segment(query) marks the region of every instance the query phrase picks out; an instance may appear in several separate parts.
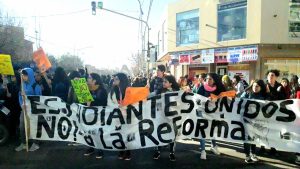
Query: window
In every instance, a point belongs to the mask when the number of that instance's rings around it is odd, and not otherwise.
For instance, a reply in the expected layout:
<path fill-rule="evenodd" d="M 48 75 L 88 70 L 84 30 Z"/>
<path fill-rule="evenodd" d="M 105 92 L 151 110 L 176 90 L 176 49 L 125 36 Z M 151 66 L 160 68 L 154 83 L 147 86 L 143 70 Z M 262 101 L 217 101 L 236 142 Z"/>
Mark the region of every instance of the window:
<path fill-rule="evenodd" d="M 247 0 L 238 1 L 238 2 L 222 4 L 218 5 L 218 41 L 225 41 L 232 40 L 245 39 L 246 37 L 246 33 L 247 13 Z"/>
<path fill-rule="evenodd" d="M 289 23 L 289 31 L 292 37 L 296 34 L 294 33 L 300 33 L 300 0 L 290 0 L 290 6 Z"/>
<path fill-rule="evenodd" d="M 197 9 L 195 10 L 188 11 L 186 12 L 178 13 L 176 16 L 176 46 L 182 46 L 186 45 L 195 44 L 199 43 L 199 9 Z"/>

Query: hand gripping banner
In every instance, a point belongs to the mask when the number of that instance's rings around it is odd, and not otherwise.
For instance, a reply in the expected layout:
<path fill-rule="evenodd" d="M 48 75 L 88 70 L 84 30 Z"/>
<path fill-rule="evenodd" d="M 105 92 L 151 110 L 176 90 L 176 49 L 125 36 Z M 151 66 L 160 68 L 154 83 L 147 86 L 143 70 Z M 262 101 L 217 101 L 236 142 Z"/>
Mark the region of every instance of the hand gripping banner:
<path fill-rule="evenodd" d="M 105 107 L 89 107 L 74 103 L 69 105 L 64 102 L 58 97 L 32 96 L 27 97 L 27 110 L 30 121 L 30 138 L 39 140 L 62 141 L 75 142 L 99 149 L 116 151 L 121 150 L 139 149 L 143 148 L 166 145 L 180 139 L 200 138 L 221 140 L 229 142 L 243 143 L 245 142 L 268 147 L 273 147 L 279 150 L 291 152 L 300 152 L 300 100 L 265 101 L 259 100 L 235 99 L 231 99 L 224 97 L 212 101 L 205 97 L 196 94 L 183 92 L 174 92 L 155 96 L 131 105 L 123 106 L 114 105 Z"/>

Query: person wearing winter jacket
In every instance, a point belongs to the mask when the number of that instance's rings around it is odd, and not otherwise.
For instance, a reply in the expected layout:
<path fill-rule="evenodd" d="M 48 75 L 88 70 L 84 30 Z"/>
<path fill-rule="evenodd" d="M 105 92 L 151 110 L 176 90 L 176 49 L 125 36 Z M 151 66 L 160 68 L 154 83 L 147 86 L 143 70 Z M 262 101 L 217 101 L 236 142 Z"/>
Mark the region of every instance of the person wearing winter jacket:
<path fill-rule="evenodd" d="M 264 82 L 262 81 L 264 80 L 254 80 L 249 87 L 245 89 L 245 91 L 241 96 L 241 98 L 251 99 L 264 100 L 266 99 L 266 87 Z M 244 151 L 246 156 L 245 161 L 247 163 L 253 163 L 258 161 L 258 159 L 256 156 L 256 145 L 254 144 L 244 143 Z M 246 128 L 248 124 L 249 126 L 247 119 L 244 118 L 243 120 Z M 247 137 L 251 139 L 251 136 L 249 136 Z"/>
<path fill-rule="evenodd" d="M 41 87 L 37 84 L 34 77 L 34 73 L 32 69 L 30 68 L 24 68 L 21 72 L 22 83 L 21 86 L 21 90 L 19 94 L 19 103 L 21 106 L 23 110 L 20 116 L 20 138 L 21 144 L 14 150 L 18 152 L 26 149 L 26 144 L 25 146 L 26 141 L 25 132 L 24 119 L 25 121 L 24 117 L 25 107 L 23 98 L 26 94 L 26 96 L 31 95 L 35 95 L 39 96 L 42 95 Z M 36 151 L 38 148 L 39 150 L 39 145 L 36 143 L 34 141 L 29 149 L 29 151 Z"/>

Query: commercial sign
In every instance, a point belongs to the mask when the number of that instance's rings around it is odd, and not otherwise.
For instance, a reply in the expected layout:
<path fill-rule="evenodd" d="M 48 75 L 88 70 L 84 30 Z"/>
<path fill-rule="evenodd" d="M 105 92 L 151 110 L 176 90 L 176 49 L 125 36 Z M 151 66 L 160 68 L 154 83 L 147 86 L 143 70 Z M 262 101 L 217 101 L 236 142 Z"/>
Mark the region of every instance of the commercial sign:
<path fill-rule="evenodd" d="M 206 50 L 202 50 L 201 57 L 202 55 L 202 64 L 205 64 L 214 63 L 214 49 L 210 49 Z"/>
<path fill-rule="evenodd" d="M 244 48 L 240 47 L 230 47 L 232 48 L 228 48 L 228 50 L 227 59 L 229 63 L 234 63 L 241 62 L 242 50 Z"/>
<path fill-rule="evenodd" d="M 181 54 L 179 57 L 179 63 L 182 64 L 190 64 L 190 55 L 188 54 Z"/>
<path fill-rule="evenodd" d="M 243 46 L 242 52 L 242 56 L 241 58 L 243 62 L 246 61 L 256 61 L 258 57 L 258 47 L 256 46 L 245 46 L 244 48 Z"/>
<path fill-rule="evenodd" d="M 193 64 L 201 64 L 201 52 L 196 52 L 198 53 L 190 54 L 190 63 Z"/>
<path fill-rule="evenodd" d="M 227 57 L 228 49 L 226 48 L 218 48 L 220 49 L 215 49 L 214 55 L 215 57 L 215 63 L 227 63 L 228 61 L 227 62 Z"/>

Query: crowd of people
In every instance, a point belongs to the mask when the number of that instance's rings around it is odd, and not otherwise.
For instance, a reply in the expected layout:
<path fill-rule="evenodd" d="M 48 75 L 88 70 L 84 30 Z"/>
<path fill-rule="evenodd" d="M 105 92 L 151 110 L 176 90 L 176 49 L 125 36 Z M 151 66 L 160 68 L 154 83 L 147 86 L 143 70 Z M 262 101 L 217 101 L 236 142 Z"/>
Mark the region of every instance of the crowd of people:
<path fill-rule="evenodd" d="M 126 88 L 130 86 L 135 87 L 149 87 L 150 93 L 149 97 L 164 93 L 182 90 L 188 92 L 192 92 L 209 98 L 211 94 L 218 95 L 222 92 L 236 90 L 236 97 L 241 98 L 255 99 L 272 101 L 276 100 L 295 99 L 300 99 L 300 79 L 295 75 L 289 80 L 283 77 L 279 83 L 278 78 L 281 73 L 277 70 L 270 70 L 266 73 L 267 81 L 259 79 L 253 80 L 249 84 L 239 76 L 235 75 L 231 80 L 228 75 L 220 76 L 215 73 L 199 74 L 189 80 L 188 76 L 180 77 L 177 82 L 175 77 L 166 71 L 165 65 L 159 65 L 156 70 L 156 74 L 149 79 L 142 76 L 131 78 L 123 73 L 118 73 L 111 76 L 100 75 L 95 73 L 89 73 L 84 69 L 80 69 L 72 71 L 67 74 L 63 68 L 59 67 L 55 70 L 54 75 L 49 75 L 45 72 L 35 71 L 30 68 L 25 68 L 21 70 L 16 70 L 14 76 L 0 77 L 0 100 L 5 100 L 5 105 L 11 112 L 9 116 L 10 120 L 10 132 L 12 139 L 18 140 L 19 145 L 14 150 L 18 152 L 26 149 L 25 143 L 26 139 L 25 136 L 24 117 L 22 109 L 24 104 L 24 95 L 31 95 L 57 96 L 67 103 L 79 103 L 71 83 L 72 79 L 85 78 L 94 101 L 86 103 L 86 106 L 106 106 L 110 103 L 121 104 L 125 96 Z M 245 163 L 253 163 L 258 161 L 256 150 L 256 145 L 244 143 Z M 90 148 L 83 155 L 88 156 L 96 153 L 96 158 L 103 158 L 103 151 Z M 175 151 L 176 143 L 174 142 L 169 144 L 169 160 L 176 161 Z M 200 157 L 203 161 L 207 158 L 205 149 L 206 139 L 200 139 L 200 147 L 201 153 Z M 131 151 L 119 151 L 118 159 L 131 160 Z M 216 140 L 211 140 L 211 150 L 216 156 L 220 154 Z M 31 140 L 29 151 L 35 151 L 39 149 L 39 142 Z M 155 160 L 160 158 L 162 147 L 156 147 L 153 156 Z M 269 155 L 277 155 L 276 146 L 269 151 Z M 264 154 L 266 151 L 264 147 L 260 147 L 259 154 Z M 299 154 L 296 154 L 296 163 L 299 164 L 300 160 Z"/>

